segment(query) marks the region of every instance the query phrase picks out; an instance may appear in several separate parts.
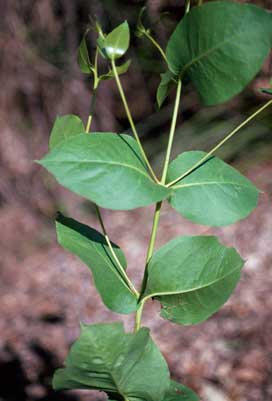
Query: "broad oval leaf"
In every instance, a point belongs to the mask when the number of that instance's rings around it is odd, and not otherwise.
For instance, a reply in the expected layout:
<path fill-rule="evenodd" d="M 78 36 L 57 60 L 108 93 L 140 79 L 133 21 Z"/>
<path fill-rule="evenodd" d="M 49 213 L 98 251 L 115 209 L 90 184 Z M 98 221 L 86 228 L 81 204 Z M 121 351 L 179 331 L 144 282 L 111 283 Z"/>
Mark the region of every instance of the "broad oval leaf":
<path fill-rule="evenodd" d="M 148 172 L 145 164 L 142 158 L 136 141 L 131 137 L 127 135 L 121 135 L 110 133 L 94 133 L 90 134 L 84 134 L 75 136 L 63 142 L 56 147 L 39 162 L 43 166 L 54 175 L 58 182 L 76 193 L 85 197 L 94 202 L 101 207 L 117 210 L 127 210 L 151 204 L 168 197 L 171 191 L 167 188 L 154 182 Z"/>
<path fill-rule="evenodd" d="M 74 115 L 65 115 L 63 116 L 58 116 L 56 119 L 50 135 L 49 144 L 49 149 L 53 149 L 57 145 L 70 137 L 80 134 L 85 131 L 84 125 L 82 121 L 78 116 Z"/>
<path fill-rule="evenodd" d="M 142 328 L 135 334 L 124 332 L 122 323 L 114 323 L 110 324 L 83 325 L 79 339 L 73 345 L 65 362 L 66 367 L 56 371 L 53 380 L 53 389 L 92 389 L 105 391 L 112 399 L 128 399 L 132 401 L 163 401 L 165 394 L 169 387 L 170 383 L 168 367 L 161 353 L 150 337 L 148 329 Z"/>
<path fill-rule="evenodd" d="M 126 20 L 111 32 L 110 32 L 102 41 L 100 37 L 100 47 L 102 51 L 110 60 L 114 60 L 119 58 L 123 56 L 127 51 L 129 46 L 130 36 L 129 26 Z"/>
<path fill-rule="evenodd" d="M 78 51 L 77 61 L 80 68 L 81 72 L 88 74 L 90 74 L 92 73 L 92 69 L 93 67 L 89 57 L 89 53 L 88 50 L 85 36 L 84 36 L 80 44 Z"/>
<path fill-rule="evenodd" d="M 72 253 L 78 256 L 88 267 L 92 272 L 95 285 L 100 294 L 103 301 L 107 307 L 115 312 L 127 314 L 137 310 L 137 298 L 128 287 L 111 253 L 104 236 L 94 229 L 77 221 L 59 214 L 56 223 L 57 238 L 60 245 Z M 126 269 L 126 260 L 124 254 L 118 246 L 112 243 L 113 248 L 122 266 Z"/>
<path fill-rule="evenodd" d="M 193 237 L 186 236 L 179 237 L 171 241 L 158 250 L 151 259 L 148 268 L 148 278 L 145 293 L 142 298 L 156 297 L 162 305 L 162 309 L 161 316 L 173 322 L 186 325 L 199 323 L 205 320 L 214 313 L 227 301 L 234 289 L 239 279 L 244 262 L 234 248 L 228 248 L 219 243 L 216 237 L 206 236 L 195 236 Z"/>
<path fill-rule="evenodd" d="M 270 50 L 272 42 L 272 14 L 263 9 L 249 4 L 241 4 L 223 1 L 215 1 L 204 4 L 200 7 L 194 7 L 180 22 L 169 40 L 166 52 L 169 68 L 175 73 L 189 79 L 193 84 L 205 105 L 214 105 L 226 101 L 243 90 L 259 71 Z"/>
<path fill-rule="evenodd" d="M 195 223 L 213 226 L 226 226 L 246 217 L 256 207 L 258 200 L 258 191 L 252 183 L 235 169 L 216 157 L 211 157 L 185 177 L 179 181 L 172 187 L 173 191 L 169 200 L 171 205 L 182 215 Z M 188 171 L 207 154 L 201 151 L 190 151 L 180 154 L 170 165 L 167 179 L 169 183 Z"/>
<path fill-rule="evenodd" d="M 174 381 L 171 381 L 170 387 L 164 399 L 164 401 L 199 401 L 199 397 L 197 395 L 194 391 L 183 385 Z"/>

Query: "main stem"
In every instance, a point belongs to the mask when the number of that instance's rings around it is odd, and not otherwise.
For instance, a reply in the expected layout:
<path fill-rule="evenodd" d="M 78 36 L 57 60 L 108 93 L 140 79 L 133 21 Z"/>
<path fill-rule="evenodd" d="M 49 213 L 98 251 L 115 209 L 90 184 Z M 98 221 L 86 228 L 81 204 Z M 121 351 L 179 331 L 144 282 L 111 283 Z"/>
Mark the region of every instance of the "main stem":
<path fill-rule="evenodd" d="M 143 157 L 148 168 L 154 180 L 158 183 L 159 181 L 156 176 L 152 168 L 143 148 L 139 137 L 133 120 L 130 111 L 124 92 L 119 78 L 118 72 L 116 68 L 115 62 L 116 61 L 112 60 L 112 67 L 114 74 L 117 86 L 123 103 L 132 131 L 137 142 Z"/>
<path fill-rule="evenodd" d="M 161 183 L 165 184 L 168 169 L 169 165 L 174 136 L 176 127 L 177 120 L 180 101 L 182 84 L 181 80 L 179 79 L 177 89 L 175 103 L 171 125 L 168 143 L 165 160 L 162 174 Z M 148 264 L 153 254 L 154 250 L 157 233 L 159 224 L 162 202 L 163 201 L 159 201 L 156 205 L 153 221 L 152 229 L 149 244 L 146 258 L 146 262 L 140 297 L 143 295 L 146 285 L 148 273 Z M 142 301 L 136 313 L 135 322 L 135 332 L 137 332 L 141 325 L 141 319 L 143 310 L 144 302 Z"/>

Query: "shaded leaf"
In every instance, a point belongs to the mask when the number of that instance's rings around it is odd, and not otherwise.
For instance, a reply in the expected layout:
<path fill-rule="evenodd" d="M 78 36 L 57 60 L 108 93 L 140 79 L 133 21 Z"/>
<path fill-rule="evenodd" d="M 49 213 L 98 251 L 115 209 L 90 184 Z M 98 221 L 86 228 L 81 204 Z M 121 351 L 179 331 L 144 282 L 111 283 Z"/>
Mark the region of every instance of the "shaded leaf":
<path fill-rule="evenodd" d="M 270 50 L 272 42 L 272 14 L 261 8 L 248 4 L 241 4 L 223 1 L 206 3 L 200 7 L 194 7 L 178 24 L 168 43 L 166 53 L 170 69 L 174 73 L 190 79 L 205 105 L 214 105 L 226 101 L 243 90 L 259 71 Z"/>
<path fill-rule="evenodd" d="M 89 74 L 92 73 L 92 64 L 90 60 L 85 36 L 84 36 L 80 44 L 78 51 L 77 61 L 80 68 L 81 72 Z"/>
<path fill-rule="evenodd" d="M 175 75 L 169 70 L 162 74 L 161 75 L 161 80 L 157 90 L 157 94 L 156 95 L 158 107 L 160 108 L 164 102 L 175 83 Z"/>
<path fill-rule="evenodd" d="M 199 323 L 205 320 L 214 313 L 227 301 L 234 289 L 239 279 L 244 262 L 234 248 L 228 248 L 219 243 L 216 237 L 206 236 L 195 236 L 193 237 L 185 236 L 176 238 L 165 245 L 156 252 L 149 262 L 147 286 L 143 298 L 155 297 L 161 303 L 163 308 L 161 314 L 162 317 L 177 323 L 186 325 Z"/>
<path fill-rule="evenodd" d="M 212 157 L 205 162 L 189 174 L 179 181 L 172 187 L 173 191 L 169 200 L 171 205 L 181 214 L 190 220 L 196 223 L 212 226 L 226 226 L 246 217 L 256 207 L 258 200 L 258 191 L 252 183 L 235 169 L 216 157 Z M 189 151 L 181 154 L 170 164 L 167 181 L 171 182 L 190 169 L 193 165 L 201 160 L 207 153 L 199 151 Z"/>
<path fill-rule="evenodd" d="M 97 231 L 72 219 L 59 214 L 56 223 L 57 237 L 59 244 L 69 251 L 78 256 L 88 267 L 92 272 L 95 285 L 100 294 L 105 305 L 110 309 L 116 312 L 125 314 L 133 312 L 137 309 L 137 299 L 127 286 L 121 273 L 111 253 L 104 236 Z M 126 260 L 124 255 L 118 246 L 112 243 L 115 252 L 122 266 L 126 269 Z"/>
<path fill-rule="evenodd" d="M 164 399 L 164 401 L 199 401 L 199 397 L 192 390 L 181 384 L 171 380 L 171 384 L 169 389 Z"/>
<path fill-rule="evenodd" d="M 131 137 L 127 135 L 119 135 L 111 133 L 93 133 L 89 135 L 84 134 L 75 136 L 63 142 L 46 155 L 39 163 L 55 176 L 58 182 L 76 193 L 94 202 L 101 207 L 119 210 L 127 210 L 151 204 L 168 197 L 171 191 L 167 188 L 154 182 L 150 176 L 141 155 L 136 141 Z"/>
<path fill-rule="evenodd" d="M 127 60 L 126 62 L 119 66 L 116 66 L 116 68 L 118 75 L 121 75 L 127 72 L 130 66 L 131 62 L 131 60 Z M 114 78 L 114 74 L 113 70 L 109 70 L 108 73 L 101 76 L 100 75 L 100 79 L 105 80 Z"/>
<path fill-rule="evenodd" d="M 50 135 L 49 144 L 49 149 L 53 149 L 57 145 L 70 137 L 80 134 L 86 131 L 83 122 L 78 116 L 74 115 L 66 115 L 64 116 L 58 116 L 56 119 Z"/>
<path fill-rule="evenodd" d="M 78 340 L 73 345 L 65 362 L 66 368 L 57 370 L 54 376 L 53 383 L 54 389 L 77 389 L 86 388 L 105 391 L 109 395 L 111 399 L 121 399 L 125 397 L 131 401 L 163 401 L 166 392 L 170 384 L 168 368 L 164 359 L 160 352 L 150 337 L 148 329 L 142 328 L 135 334 L 124 332 L 123 325 L 119 323 L 114 323 L 110 324 L 84 325 L 81 328 L 81 334 Z"/>

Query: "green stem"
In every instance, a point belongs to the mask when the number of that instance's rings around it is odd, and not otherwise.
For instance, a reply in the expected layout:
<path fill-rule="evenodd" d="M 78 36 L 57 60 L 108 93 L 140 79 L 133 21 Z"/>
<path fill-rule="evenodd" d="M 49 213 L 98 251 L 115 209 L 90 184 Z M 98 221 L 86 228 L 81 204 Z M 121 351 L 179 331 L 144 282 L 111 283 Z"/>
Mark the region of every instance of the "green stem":
<path fill-rule="evenodd" d="M 162 204 L 162 200 L 156 204 L 155 212 L 154 213 L 152 229 L 149 244 L 146 258 L 146 262 L 142 286 L 140 294 L 140 300 L 145 290 L 148 274 L 148 265 L 151 258 L 153 254 L 157 235 L 159 223 Z M 171 125 L 165 161 L 162 176 L 161 183 L 165 184 L 166 177 L 168 169 L 175 131 L 176 127 L 178 112 L 180 102 L 182 83 L 179 79 L 177 89 L 175 103 Z M 141 325 L 141 320 L 143 308 L 145 302 L 145 298 L 141 302 L 140 306 L 136 313 L 135 320 L 135 331 L 138 331 Z"/>
<path fill-rule="evenodd" d="M 185 14 L 187 14 L 190 10 L 190 0 L 186 0 L 185 7 Z"/>
<path fill-rule="evenodd" d="M 145 30 L 141 32 L 151 41 L 151 42 L 157 49 L 160 53 L 165 62 L 167 63 L 167 60 L 165 52 L 163 50 L 157 41 L 151 36 L 147 30 Z"/>
<path fill-rule="evenodd" d="M 115 262 L 118 268 L 119 273 L 120 273 L 131 292 L 135 294 L 138 299 L 139 295 L 138 291 L 137 291 L 127 275 L 124 268 L 121 264 L 113 248 L 110 240 L 105 227 L 100 211 L 99 206 L 95 205 L 97 216 L 100 223 L 101 227 L 103 233 L 108 246 Z"/>
<path fill-rule="evenodd" d="M 94 80 L 92 97 L 91 106 L 89 115 L 86 127 L 86 132 L 88 133 L 90 132 L 93 115 L 95 107 L 97 90 L 98 86 L 100 81 L 98 75 L 98 50 L 96 49 L 95 57 L 94 70 L 93 69 L 94 76 Z"/>
<path fill-rule="evenodd" d="M 99 207 L 95 203 L 95 207 L 98 219 L 100 223 L 103 234 L 108 245 L 113 258 L 117 266 L 119 273 L 125 282 L 128 288 L 132 293 L 136 295 L 137 299 L 139 297 L 139 293 L 135 288 L 127 275 L 116 254 L 113 248 L 105 227 Z M 97 60 L 98 56 L 98 52 L 96 51 L 95 59 L 94 78 L 93 92 L 92 96 L 91 107 L 89 116 L 86 128 L 86 133 L 90 132 L 92 118 L 95 107 L 96 97 L 98 87 L 99 83 L 98 72 L 98 65 Z"/>
<path fill-rule="evenodd" d="M 130 111 L 124 92 L 121 84 L 114 60 L 112 60 L 112 67 L 114 74 L 117 86 L 123 103 L 132 131 L 137 142 L 143 157 L 150 172 L 152 176 L 157 183 L 159 183 L 159 181 L 154 172 L 151 166 L 143 148 L 139 137 L 133 120 Z"/>
<path fill-rule="evenodd" d="M 135 320 L 135 325 L 134 330 L 135 334 L 140 328 L 141 326 L 142 312 L 143 314 L 144 301 L 141 301 L 139 305 L 139 307 L 136 313 Z"/>
<path fill-rule="evenodd" d="M 165 185 L 166 177 L 170 160 L 170 158 L 173 142 L 175 131 L 178 113 L 179 106 L 180 102 L 182 83 L 180 79 L 178 82 L 174 110 L 171 126 L 166 154 L 164 166 L 162 176 L 161 183 Z"/>
<path fill-rule="evenodd" d="M 270 100 L 264 105 L 252 114 L 249 117 L 233 130 L 221 141 L 213 148 L 201 159 L 196 163 L 189 169 L 184 173 L 174 180 L 165 186 L 170 187 L 174 185 L 179 181 L 189 174 L 203 163 L 212 155 L 224 144 L 231 138 L 246 125 L 269 106 L 272 105 L 272 100 Z"/>

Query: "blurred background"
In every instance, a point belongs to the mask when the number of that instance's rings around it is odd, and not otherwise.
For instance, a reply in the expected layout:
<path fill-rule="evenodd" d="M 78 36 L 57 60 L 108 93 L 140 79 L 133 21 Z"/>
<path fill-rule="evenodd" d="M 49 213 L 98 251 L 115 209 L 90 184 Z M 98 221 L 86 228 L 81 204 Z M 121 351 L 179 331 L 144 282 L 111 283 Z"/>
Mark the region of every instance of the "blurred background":
<path fill-rule="evenodd" d="M 79 333 L 79 322 L 91 323 L 118 320 L 124 320 L 127 329 L 132 328 L 132 319 L 111 313 L 105 309 L 93 285 L 90 273 L 82 263 L 57 245 L 54 228 L 54 218 L 58 210 L 98 229 L 92 204 L 60 187 L 48 173 L 32 161 L 47 153 L 49 135 L 56 116 L 71 113 L 78 114 L 86 121 L 90 107 L 92 84 L 89 77 L 80 73 L 76 61 L 76 52 L 81 38 L 92 17 L 99 19 L 105 31 L 110 30 L 125 19 L 129 21 L 132 34 L 132 44 L 128 57 L 132 59 L 132 67 L 121 79 L 146 150 L 158 172 L 162 163 L 173 106 L 173 93 L 159 112 L 156 106 L 155 96 L 160 74 L 165 69 L 160 56 L 147 40 L 137 38 L 134 34 L 138 12 L 143 5 L 147 6 L 146 25 L 152 27 L 153 34 L 164 47 L 176 21 L 184 14 L 184 2 L 180 0 L 117 1 L 67 0 L 1 0 L 0 47 L 0 105 L 0 224 L 1 230 L 0 253 L 0 401 L 57 401 L 104 400 L 103 394 L 83 391 L 53 393 L 50 381 L 54 370 L 61 365 L 69 347 Z M 218 151 L 218 155 L 235 166 L 262 190 L 258 209 L 247 219 L 224 229 L 210 229 L 190 223 L 166 205 L 163 209 L 157 245 L 161 245 L 175 236 L 185 234 L 216 234 L 227 244 L 236 246 L 247 263 L 240 283 L 230 301 L 213 317 L 199 326 L 183 327 L 162 320 L 159 316 L 159 305 L 150 301 L 144 314 L 144 324 L 151 326 L 153 335 L 169 363 L 173 377 L 199 392 L 203 401 L 268 401 L 272 399 L 272 290 L 272 246 L 271 241 L 272 211 L 271 199 L 272 193 L 272 112 L 270 108 Z M 257 88 L 268 86 L 272 73 L 272 56 L 266 60 L 262 71 L 243 93 L 224 105 L 208 108 L 202 107 L 193 89 L 189 86 L 184 90 L 173 155 L 189 149 L 209 149 L 267 99 Z M 111 238 L 123 248 L 129 263 L 128 271 L 138 285 L 140 281 L 151 224 L 152 207 L 126 212 L 101 211 Z M 122 132 L 129 129 L 114 81 L 105 81 L 99 88 L 92 130 Z M 272 0 L 255 0 L 249 2 L 272 10 Z M 95 33 L 91 31 L 88 42 L 91 53 L 95 45 Z"/>

